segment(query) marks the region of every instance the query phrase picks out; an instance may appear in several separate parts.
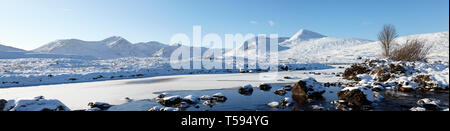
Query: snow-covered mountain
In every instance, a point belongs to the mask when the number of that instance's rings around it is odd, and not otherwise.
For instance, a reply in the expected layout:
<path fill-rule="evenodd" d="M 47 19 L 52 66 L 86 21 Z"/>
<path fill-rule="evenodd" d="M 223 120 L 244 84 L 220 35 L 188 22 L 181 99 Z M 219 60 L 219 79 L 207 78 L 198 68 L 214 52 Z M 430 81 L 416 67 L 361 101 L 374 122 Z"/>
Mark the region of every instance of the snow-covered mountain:
<path fill-rule="evenodd" d="M 324 35 L 305 29 L 300 29 L 296 34 L 291 37 L 280 37 L 279 39 L 278 48 L 280 59 L 300 59 L 303 61 L 309 61 L 310 55 L 318 54 L 318 52 L 326 51 L 330 49 L 337 48 L 341 48 L 345 47 L 359 45 L 373 41 L 368 40 L 348 38 L 342 38 L 328 37 Z M 246 53 L 247 56 L 256 55 L 256 47 L 259 42 L 253 40 L 249 40 L 244 42 L 241 46 L 227 53 L 226 56 L 234 56 L 243 57 Z M 271 38 L 266 38 L 267 46 Z M 309 59 L 303 59 L 307 57 Z M 269 50 L 268 48 L 265 49 Z"/>
<path fill-rule="evenodd" d="M 16 48 L 8 46 L 0 45 L 0 59 L 10 59 L 29 58 L 64 58 L 83 59 L 94 59 L 96 58 L 85 56 L 71 55 L 67 55 L 49 54 L 45 54 L 32 52 Z"/>
<path fill-rule="evenodd" d="M 7 46 L 0 44 L 0 52 L 22 52 L 26 51 L 21 49 L 8 46 Z"/>
<path fill-rule="evenodd" d="M 311 39 L 313 39 L 327 37 L 323 35 L 309 30 L 304 29 L 300 29 L 302 30 L 299 30 L 296 34 L 289 38 L 289 41 L 305 41 Z"/>
<path fill-rule="evenodd" d="M 100 59 L 109 59 L 127 57 L 163 57 L 168 58 L 174 50 L 185 45 L 168 45 L 153 41 L 149 42 L 133 44 L 121 37 L 115 36 L 99 41 L 86 41 L 75 39 L 58 40 L 47 44 L 32 51 L 34 52 L 55 54 L 70 55 L 91 56 Z M 206 48 L 202 48 L 202 52 L 206 50 Z M 196 46 L 192 48 L 197 48 Z"/>

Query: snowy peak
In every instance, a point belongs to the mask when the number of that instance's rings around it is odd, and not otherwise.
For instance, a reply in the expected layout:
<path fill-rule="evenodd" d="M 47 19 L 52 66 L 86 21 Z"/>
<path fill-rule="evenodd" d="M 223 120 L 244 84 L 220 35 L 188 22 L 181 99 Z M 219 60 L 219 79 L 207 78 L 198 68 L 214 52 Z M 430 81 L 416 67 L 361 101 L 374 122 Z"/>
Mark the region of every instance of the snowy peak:
<path fill-rule="evenodd" d="M 294 35 L 289 39 L 289 41 L 300 40 L 306 40 L 320 38 L 327 37 L 323 35 L 309 30 L 303 29 L 302 29 L 300 30 Z"/>

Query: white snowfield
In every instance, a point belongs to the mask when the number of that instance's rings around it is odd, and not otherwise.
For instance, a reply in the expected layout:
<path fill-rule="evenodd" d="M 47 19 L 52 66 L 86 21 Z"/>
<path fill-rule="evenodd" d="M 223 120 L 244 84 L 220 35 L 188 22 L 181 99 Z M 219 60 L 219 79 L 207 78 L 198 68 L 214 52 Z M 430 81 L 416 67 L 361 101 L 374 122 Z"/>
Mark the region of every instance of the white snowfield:
<path fill-rule="evenodd" d="M 371 43 L 366 43 L 358 45 L 346 47 L 336 48 L 332 48 L 317 54 L 315 56 L 330 57 L 329 61 L 342 62 L 349 62 L 354 61 L 356 57 L 371 58 L 379 58 L 380 54 L 381 47 L 379 42 L 369 42 Z M 396 41 L 397 44 L 404 44 L 406 40 L 418 39 L 419 40 L 425 41 L 427 46 L 431 46 L 432 48 L 428 57 L 430 61 L 439 61 L 437 60 L 448 62 L 449 58 L 449 32 L 440 32 L 438 33 L 420 34 L 401 37 L 397 38 Z"/>
<path fill-rule="evenodd" d="M 161 92 L 179 90 L 197 90 L 216 89 L 235 88 L 249 84 L 255 87 L 262 83 L 281 83 L 292 84 L 303 78 L 310 77 L 309 71 L 295 71 L 293 72 L 280 72 L 276 79 L 259 79 L 262 78 L 270 78 L 272 74 L 268 73 L 254 73 L 232 74 L 216 74 L 194 75 L 183 75 L 163 76 L 148 78 L 104 81 L 79 83 L 65 84 L 49 85 L 35 86 L 16 88 L 0 88 L 0 95 L 2 99 L 11 100 L 9 99 L 31 98 L 38 96 L 44 96 L 48 99 L 58 99 L 72 110 L 83 109 L 88 109 L 87 103 L 92 102 L 104 102 L 115 105 L 122 104 L 127 102 L 126 97 L 128 97 L 136 100 L 156 98 L 158 94 L 153 94 L 156 92 Z M 319 75 L 313 76 L 318 82 L 328 82 L 339 81 L 339 78 L 335 77 L 331 73 L 344 71 L 343 69 L 334 68 L 330 69 L 320 70 L 314 71 L 324 74 L 330 74 L 328 75 Z M 283 79 L 284 75 L 294 79 Z"/>

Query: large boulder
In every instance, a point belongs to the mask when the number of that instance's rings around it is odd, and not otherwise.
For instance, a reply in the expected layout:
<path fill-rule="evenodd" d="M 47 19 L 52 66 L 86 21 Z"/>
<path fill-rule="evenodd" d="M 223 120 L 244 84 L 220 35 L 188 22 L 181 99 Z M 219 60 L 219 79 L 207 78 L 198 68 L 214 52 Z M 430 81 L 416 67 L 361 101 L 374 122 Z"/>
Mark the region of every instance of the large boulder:
<path fill-rule="evenodd" d="M 308 97 L 306 98 L 316 99 L 323 98 L 321 94 L 325 93 L 325 88 L 321 83 L 317 82 L 314 78 L 310 77 L 301 80 L 295 84 L 292 90 L 292 95 L 303 96 Z"/>
<path fill-rule="evenodd" d="M 341 101 L 339 106 L 343 107 L 347 107 L 355 110 L 362 109 L 372 104 L 373 100 L 374 102 L 375 100 L 373 92 L 369 88 L 365 87 L 348 87 L 343 89 L 337 93 L 338 97 L 338 101 Z"/>
<path fill-rule="evenodd" d="M 0 111 L 3 111 L 6 106 L 7 102 L 6 100 L 2 99 L 0 99 Z"/>

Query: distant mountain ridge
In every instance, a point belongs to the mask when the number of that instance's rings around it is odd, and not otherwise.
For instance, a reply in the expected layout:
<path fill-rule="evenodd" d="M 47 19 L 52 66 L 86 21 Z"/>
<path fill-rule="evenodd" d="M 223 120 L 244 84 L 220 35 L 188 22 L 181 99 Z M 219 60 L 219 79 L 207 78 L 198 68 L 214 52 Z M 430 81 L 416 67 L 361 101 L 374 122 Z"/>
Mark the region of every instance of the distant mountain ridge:
<path fill-rule="evenodd" d="M 179 47 L 185 45 L 168 45 L 161 43 L 153 41 L 147 42 L 143 42 L 134 44 L 123 38 L 118 36 L 113 36 L 100 41 L 86 41 L 75 39 L 56 40 L 47 44 L 31 51 L 41 53 L 58 54 L 71 55 L 90 56 L 95 57 L 99 59 L 110 59 L 126 57 L 170 57 L 171 53 Z M 207 49 L 206 48 L 202 48 L 202 51 Z M 190 47 L 193 48 L 201 48 L 199 47 Z"/>
<path fill-rule="evenodd" d="M 13 47 L 0 44 L 0 52 L 23 52 L 26 51 L 18 48 Z"/>

